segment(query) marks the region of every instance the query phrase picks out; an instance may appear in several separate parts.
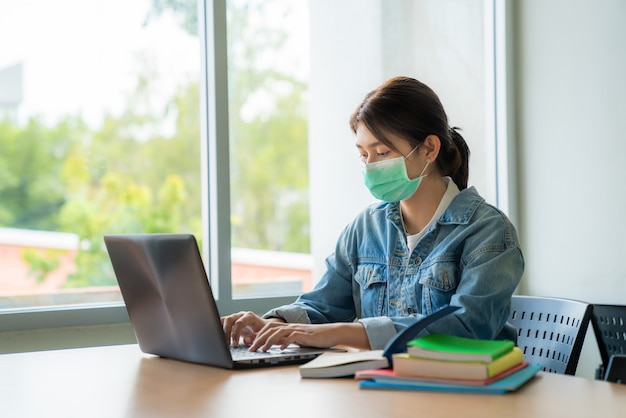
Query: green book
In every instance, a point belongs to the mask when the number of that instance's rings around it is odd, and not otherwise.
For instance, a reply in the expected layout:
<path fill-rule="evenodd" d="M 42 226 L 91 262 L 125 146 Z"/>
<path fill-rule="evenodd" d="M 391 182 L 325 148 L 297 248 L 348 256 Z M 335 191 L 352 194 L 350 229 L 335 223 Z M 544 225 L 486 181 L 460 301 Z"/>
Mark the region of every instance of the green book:
<path fill-rule="evenodd" d="M 511 351 L 515 345 L 511 340 L 489 340 L 475 339 L 444 334 L 432 334 L 426 336 L 417 338 L 411 341 L 407 345 L 407 354 L 416 357 L 444 360 L 481 362 L 488 363 Z"/>

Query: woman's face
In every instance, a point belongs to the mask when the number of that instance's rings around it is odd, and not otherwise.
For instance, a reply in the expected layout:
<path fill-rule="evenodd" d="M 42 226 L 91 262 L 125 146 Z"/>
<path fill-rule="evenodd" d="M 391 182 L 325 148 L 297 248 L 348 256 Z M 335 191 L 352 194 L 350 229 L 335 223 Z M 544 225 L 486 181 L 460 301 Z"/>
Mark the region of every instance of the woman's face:
<path fill-rule="evenodd" d="M 362 122 L 357 126 L 356 135 L 356 147 L 360 155 L 360 158 L 363 163 L 370 163 L 400 157 L 406 157 L 405 162 L 409 179 L 417 178 L 426 165 L 426 161 L 420 161 L 424 158 L 420 157 L 419 148 L 413 152 L 414 147 L 405 139 L 393 134 L 387 134 L 388 140 L 393 144 L 393 148 L 386 145 L 377 139 L 367 128 Z"/>

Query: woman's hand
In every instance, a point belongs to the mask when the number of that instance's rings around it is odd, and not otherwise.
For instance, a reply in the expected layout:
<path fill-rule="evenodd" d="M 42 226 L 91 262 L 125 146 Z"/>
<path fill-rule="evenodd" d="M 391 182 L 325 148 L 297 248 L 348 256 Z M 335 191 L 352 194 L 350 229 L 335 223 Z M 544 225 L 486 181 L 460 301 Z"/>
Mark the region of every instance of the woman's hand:
<path fill-rule="evenodd" d="M 293 344 L 305 347 L 309 347 L 328 348 L 343 345 L 363 349 L 370 349 L 369 342 L 364 326 L 359 323 L 304 324 L 296 323 L 288 323 L 268 322 L 258 331 L 255 339 L 250 346 L 251 351 L 261 350 L 266 351 L 273 345 L 279 345 L 281 349 L 285 349 L 289 344 Z"/>
<path fill-rule="evenodd" d="M 252 312 L 248 311 L 244 311 L 220 318 L 226 338 L 234 348 L 238 346 L 241 338 L 243 338 L 243 343 L 246 345 L 251 345 L 257 336 L 257 332 L 263 328 L 266 324 L 273 323 L 285 323 L 278 318 L 264 319 Z"/>
<path fill-rule="evenodd" d="M 338 344 L 339 338 L 336 331 L 338 331 L 336 324 L 317 324 L 283 323 L 271 322 L 265 324 L 257 333 L 255 338 L 250 347 L 251 352 L 259 349 L 266 352 L 273 345 L 279 345 L 281 349 L 285 349 L 289 344 L 295 344 L 300 346 L 325 348 L 334 346 Z"/>
<path fill-rule="evenodd" d="M 342 345 L 362 349 L 370 349 L 369 341 L 363 325 L 359 323 L 304 324 L 296 323 L 286 323 L 279 318 L 263 319 L 251 311 L 235 313 L 221 318 L 223 329 L 228 341 L 235 347 L 239 345 L 240 337 L 245 345 L 249 345 L 250 352 L 259 350 L 266 351 L 270 349 L 272 345 L 277 345 L 284 350 L 289 344 L 293 344 L 305 347 L 327 348 Z"/>

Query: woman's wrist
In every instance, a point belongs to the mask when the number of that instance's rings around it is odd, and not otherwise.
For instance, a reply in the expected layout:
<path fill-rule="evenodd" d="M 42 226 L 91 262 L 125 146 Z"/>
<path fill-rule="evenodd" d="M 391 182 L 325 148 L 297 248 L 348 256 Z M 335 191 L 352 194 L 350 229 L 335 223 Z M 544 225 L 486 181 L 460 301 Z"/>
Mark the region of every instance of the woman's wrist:
<path fill-rule="evenodd" d="M 276 316 L 271 316 L 269 317 L 265 317 L 264 319 L 269 322 L 274 322 L 287 323 L 287 321 L 283 318 Z"/>
<path fill-rule="evenodd" d="M 364 349 L 368 350 L 371 349 L 368 337 L 365 328 L 361 323 L 355 322 L 351 323 L 338 323 L 332 324 L 334 328 L 333 332 L 338 334 L 338 343 L 337 345 L 353 347 L 359 349 Z"/>

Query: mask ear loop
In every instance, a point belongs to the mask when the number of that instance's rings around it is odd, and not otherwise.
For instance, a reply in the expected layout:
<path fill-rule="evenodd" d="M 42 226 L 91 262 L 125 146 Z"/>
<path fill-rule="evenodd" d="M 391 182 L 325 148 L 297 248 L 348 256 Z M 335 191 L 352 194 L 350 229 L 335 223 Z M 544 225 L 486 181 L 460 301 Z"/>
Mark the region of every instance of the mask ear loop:
<path fill-rule="evenodd" d="M 406 160 L 412 153 L 418 149 L 420 145 L 418 145 L 412 149 L 404 158 Z"/>
<path fill-rule="evenodd" d="M 424 173 L 428 167 L 431 162 L 430 160 L 426 160 L 427 164 L 426 165 L 418 177 L 425 177 L 428 175 L 424 175 Z M 405 160 L 415 151 L 421 146 L 419 145 L 418 145 L 412 149 L 404 158 Z"/>
<path fill-rule="evenodd" d="M 422 171 L 418 177 L 418 178 L 421 177 L 425 177 L 429 174 L 424 175 L 424 173 L 430 164 L 432 162 L 428 161 L 427 162 L 427 163 Z"/>

